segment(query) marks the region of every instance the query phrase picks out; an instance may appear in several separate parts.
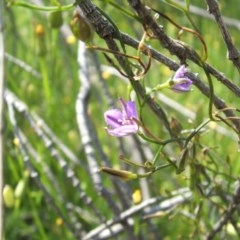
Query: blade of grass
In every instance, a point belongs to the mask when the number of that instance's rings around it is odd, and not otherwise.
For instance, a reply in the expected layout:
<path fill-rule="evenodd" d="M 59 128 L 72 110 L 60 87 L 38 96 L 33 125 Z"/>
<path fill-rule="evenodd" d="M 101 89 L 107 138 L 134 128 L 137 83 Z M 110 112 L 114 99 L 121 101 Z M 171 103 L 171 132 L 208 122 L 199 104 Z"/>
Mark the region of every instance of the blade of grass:
<path fill-rule="evenodd" d="M 40 64 L 42 76 L 43 84 L 43 90 L 47 105 L 49 106 L 53 105 L 51 103 L 51 98 L 52 94 L 49 78 L 48 70 L 47 66 L 46 59 L 42 57 L 40 57 Z M 49 107 L 48 110 L 48 114 L 51 109 L 50 107 Z"/>

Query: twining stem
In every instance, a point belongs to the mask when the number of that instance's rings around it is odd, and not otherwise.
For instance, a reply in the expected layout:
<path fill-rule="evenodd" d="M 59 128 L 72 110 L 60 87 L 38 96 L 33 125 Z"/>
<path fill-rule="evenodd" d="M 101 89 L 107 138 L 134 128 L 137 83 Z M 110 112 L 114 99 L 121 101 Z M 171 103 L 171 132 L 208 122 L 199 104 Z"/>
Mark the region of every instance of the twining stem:
<path fill-rule="evenodd" d="M 98 51 L 102 51 L 104 55 L 110 64 L 117 69 L 118 72 L 122 75 L 127 78 L 133 78 L 133 81 L 141 79 L 147 72 L 150 68 L 151 64 L 151 53 L 149 49 L 144 45 L 144 48 L 143 46 L 139 46 L 138 51 L 138 56 L 135 56 L 129 55 L 125 53 L 121 53 L 121 52 L 108 49 L 100 47 L 94 46 L 88 46 L 89 49 L 98 50 Z M 128 59 L 132 59 L 138 62 L 140 65 L 142 69 L 142 71 L 138 66 L 134 65 L 137 69 L 140 69 L 139 72 L 137 72 L 135 76 L 130 76 L 122 71 L 105 53 L 105 52 L 113 54 L 118 56 L 122 56 L 127 58 Z M 146 65 L 142 62 L 140 54 L 140 50 L 142 51 L 146 51 L 149 58 L 148 62 Z M 131 63 L 130 61 L 129 65 L 129 67 Z"/>
<path fill-rule="evenodd" d="M 154 11 L 158 13 L 158 14 L 166 19 L 176 27 L 181 30 L 187 32 L 188 32 L 194 35 L 199 39 L 202 44 L 204 51 L 204 53 L 202 59 L 203 62 L 206 61 L 207 57 L 208 57 L 208 53 L 206 44 L 203 38 L 199 32 L 195 29 L 195 30 L 182 26 L 177 23 L 169 17 L 166 15 L 155 9 L 151 9 Z"/>
<path fill-rule="evenodd" d="M 202 63 L 202 66 L 207 77 L 209 88 L 209 109 L 208 107 L 209 116 L 212 121 L 216 120 L 213 116 L 212 110 L 213 106 L 214 89 L 214 88 L 211 76 L 208 71 L 206 67 L 206 64 L 204 62 L 200 62 Z"/>
<path fill-rule="evenodd" d="M 201 129 L 207 125 L 211 120 L 212 119 L 208 119 L 206 120 L 202 123 L 195 129 L 194 130 L 187 138 L 185 143 L 184 148 L 186 148 L 188 144 L 195 135 L 199 133 Z"/>
<path fill-rule="evenodd" d="M 199 32 L 198 28 L 195 24 L 193 20 L 191 18 L 189 12 L 189 4 L 187 1 L 187 8 L 186 8 L 179 4 L 171 0 L 163 0 L 163 2 L 165 2 L 170 5 L 182 11 L 186 16 L 188 20 L 193 27 L 197 32 Z"/>
<path fill-rule="evenodd" d="M 106 0 L 101 0 L 108 3 L 114 7 L 119 11 L 123 12 L 126 16 L 128 16 L 132 18 L 136 21 L 141 23 L 141 19 L 137 16 L 131 12 L 127 10 L 118 3 L 114 2 L 116 1 Z"/>
<path fill-rule="evenodd" d="M 162 151 L 163 147 L 161 146 L 160 146 L 157 151 L 156 155 L 154 157 L 153 162 L 153 166 L 155 166 L 159 156 Z"/>

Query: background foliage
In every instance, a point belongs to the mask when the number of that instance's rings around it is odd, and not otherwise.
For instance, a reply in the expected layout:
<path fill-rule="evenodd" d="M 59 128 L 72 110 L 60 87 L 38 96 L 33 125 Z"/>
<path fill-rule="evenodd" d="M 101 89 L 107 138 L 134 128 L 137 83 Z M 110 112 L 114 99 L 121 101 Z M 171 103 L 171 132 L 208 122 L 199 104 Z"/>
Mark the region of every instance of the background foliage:
<path fill-rule="evenodd" d="M 15 5 L 10 1 L 5 4 L 4 12 L 5 26 L 5 71 L 6 89 L 4 98 L 6 103 L 5 120 L 5 141 L 4 176 L 6 200 L 4 224 L 4 239 L 97 239 L 112 238 L 114 234 L 120 239 L 214 239 L 239 239 L 240 231 L 238 213 L 239 190 L 238 179 L 240 170 L 238 144 L 238 130 L 233 132 L 233 123 L 221 115 L 228 125 L 222 121 L 211 121 L 205 126 L 191 139 L 187 156 L 184 160 L 184 170 L 179 175 L 173 166 L 158 171 L 147 178 L 125 181 L 97 171 L 103 166 L 126 170 L 136 173 L 143 173 L 144 169 L 123 163 L 118 156 L 123 155 L 131 161 L 143 164 L 147 161 L 152 161 L 160 145 L 144 141 L 135 135 L 119 139 L 109 136 L 104 129 L 105 125 L 103 114 L 109 108 L 118 105 L 118 98 L 129 99 L 129 81 L 114 69 L 113 62 L 107 61 L 102 51 L 86 49 L 86 59 L 79 58 L 82 45 L 74 38 L 70 29 L 74 8 L 62 12 L 63 24 L 58 29 L 51 26 L 50 12 Z M 170 123 L 175 119 L 182 129 L 178 136 L 186 137 L 209 117 L 209 99 L 194 85 L 193 91 L 183 94 L 177 94 L 168 89 L 153 95 L 154 99 L 164 110 Z M 191 8 L 190 15 L 206 44 L 208 53 L 207 62 L 230 80 L 238 91 L 239 81 L 239 72 L 232 62 L 226 58 L 227 49 L 216 23 L 206 11 L 207 5 L 205 1 L 194 0 L 188 2 L 198 8 Z M 202 67 L 188 59 L 181 59 L 162 46 L 157 39 L 149 39 L 145 43 L 174 62 L 168 66 L 152 58 L 151 67 L 139 82 L 142 86 L 151 88 L 168 80 L 176 70 L 174 63 L 180 64 L 187 63 L 190 72 L 197 74 L 200 80 L 208 85 L 208 79 Z M 121 31 L 140 41 L 144 32 L 141 22 L 136 20 L 136 14 L 127 1 L 109 1 L 92 1 L 101 11 L 102 17 Z M 219 1 L 221 12 L 225 19 L 230 34 L 236 47 L 240 44 L 238 19 L 240 8 L 237 0 L 233 1 Z M 204 53 L 199 39 L 188 31 L 179 36 L 179 30 L 166 18 L 159 16 L 157 21 L 163 28 L 167 36 L 180 40 L 200 55 Z M 192 28 L 185 14 L 167 1 L 142 1 L 151 8 L 159 11 L 180 26 Z M 141 108 L 143 121 L 150 132 L 162 139 L 170 139 L 169 133 L 149 107 Z M 238 108 L 239 97 L 218 80 L 212 76 L 215 95 L 224 100 L 228 108 Z M 175 143 L 170 143 L 163 148 L 157 161 L 158 165 L 179 161 L 184 150 Z M 86 83 L 81 80 L 81 63 L 86 62 L 90 70 L 87 88 L 91 90 L 88 97 L 81 102 L 83 110 L 80 114 L 76 104 Z M 107 49 L 106 42 L 95 33 L 91 45 Z M 136 56 L 138 49 L 125 45 L 128 55 Z M 49 6 L 49 1 L 34 1 L 27 2 L 40 6 Z M 78 113 L 87 121 L 86 126 L 80 126 Z M 220 220 L 224 221 L 220 228 L 213 234 Z M 112 53 L 107 55 L 118 65 Z M 238 122 L 238 112 L 234 109 L 235 118 Z M 103 231 L 94 234 L 100 225 Z M 57 6 L 57 1 L 52 1 L 51 6 Z M 144 63 L 148 60 L 147 56 L 142 56 Z M 59 1 L 64 6 L 69 1 Z M 54 15 L 53 19 L 58 22 L 58 16 Z M 121 41 L 117 41 L 118 45 L 121 50 Z M 115 221 L 110 228 L 110 220 Z M 137 65 L 137 61 L 128 60 Z M 90 133 L 83 133 L 84 128 Z"/>

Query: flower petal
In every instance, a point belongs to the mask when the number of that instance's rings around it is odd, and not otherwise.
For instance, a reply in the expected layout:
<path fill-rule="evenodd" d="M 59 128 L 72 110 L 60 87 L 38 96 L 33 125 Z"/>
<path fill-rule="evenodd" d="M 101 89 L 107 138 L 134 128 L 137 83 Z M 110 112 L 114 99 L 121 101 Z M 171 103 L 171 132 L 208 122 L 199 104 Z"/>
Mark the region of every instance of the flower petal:
<path fill-rule="evenodd" d="M 180 67 L 176 72 L 173 78 L 173 79 L 177 78 L 181 78 L 185 77 L 186 69 L 185 65 L 181 65 Z"/>
<path fill-rule="evenodd" d="M 137 132 L 138 130 L 138 126 L 137 122 L 132 119 L 138 119 L 138 117 L 136 105 L 134 101 L 129 101 L 125 102 L 124 100 L 120 98 L 121 107 L 121 111 L 117 109 L 113 109 L 109 110 L 104 113 L 104 118 L 108 126 L 106 129 L 109 134 L 116 137 L 121 137 L 133 134 Z"/>
<path fill-rule="evenodd" d="M 172 89 L 178 92 L 186 92 L 191 90 L 192 81 L 188 78 L 183 78 L 179 79 L 174 79 L 172 80 L 173 84 L 171 87 L 171 89 Z"/>
<path fill-rule="evenodd" d="M 121 126 L 122 124 L 123 115 L 121 111 L 117 109 L 111 109 L 107 111 L 104 114 L 104 118 L 108 126 L 113 127 L 111 128 L 116 128 Z"/>
<path fill-rule="evenodd" d="M 111 135 L 117 137 L 121 137 L 130 135 L 136 133 L 138 130 L 138 126 L 135 124 L 131 124 L 133 125 L 123 125 L 117 128 L 111 129 L 106 129 L 109 135 Z"/>
<path fill-rule="evenodd" d="M 185 76 L 187 68 L 186 69 L 185 65 L 182 65 L 176 72 L 174 76 L 169 82 L 170 84 L 171 82 L 170 87 L 171 89 L 177 92 L 186 92 L 191 90 L 191 88 L 192 80 L 186 76 Z"/>
<path fill-rule="evenodd" d="M 129 101 L 125 102 L 124 100 L 120 98 L 120 102 L 122 107 L 122 110 L 124 118 L 130 119 L 135 118 L 137 119 L 138 117 L 136 105 L 134 101 Z"/>
<path fill-rule="evenodd" d="M 128 101 L 127 104 L 127 113 L 128 115 L 131 119 L 134 118 L 138 119 L 138 115 L 136 105 L 134 101 Z"/>

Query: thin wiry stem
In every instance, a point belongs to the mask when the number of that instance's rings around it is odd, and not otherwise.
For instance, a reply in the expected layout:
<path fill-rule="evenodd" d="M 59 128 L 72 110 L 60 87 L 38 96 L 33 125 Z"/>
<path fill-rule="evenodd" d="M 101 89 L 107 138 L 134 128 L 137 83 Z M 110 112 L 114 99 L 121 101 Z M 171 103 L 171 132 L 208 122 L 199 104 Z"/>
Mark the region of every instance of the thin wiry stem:
<path fill-rule="evenodd" d="M 233 41 L 229 32 L 225 24 L 221 15 L 218 2 L 215 0 L 206 0 L 208 7 L 209 12 L 214 16 L 215 20 L 217 23 L 221 32 L 222 36 L 227 48 L 227 51 L 228 59 L 232 61 L 233 65 L 234 64 L 240 74 L 240 55 L 239 51 L 233 43 Z"/>
<path fill-rule="evenodd" d="M 192 13 L 198 16 L 200 16 L 204 18 L 205 19 L 209 19 L 214 20 L 214 17 L 211 15 L 204 9 L 196 6 L 192 4 L 191 4 L 189 8 L 190 13 Z M 223 22 L 229 27 L 234 27 L 240 30 L 240 21 L 236 19 L 231 18 L 224 16 L 222 16 Z M 180 0 L 173 0 L 180 5 L 185 6 L 184 2 Z"/>
<path fill-rule="evenodd" d="M 240 180 L 238 180 L 236 184 L 236 188 L 232 198 L 232 202 L 229 205 L 228 209 L 216 223 L 210 233 L 206 236 L 206 240 L 210 240 L 214 239 L 215 236 L 228 222 L 229 221 L 231 220 L 232 216 L 238 208 L 240 203 Z"/>

